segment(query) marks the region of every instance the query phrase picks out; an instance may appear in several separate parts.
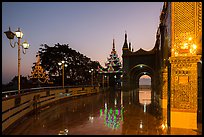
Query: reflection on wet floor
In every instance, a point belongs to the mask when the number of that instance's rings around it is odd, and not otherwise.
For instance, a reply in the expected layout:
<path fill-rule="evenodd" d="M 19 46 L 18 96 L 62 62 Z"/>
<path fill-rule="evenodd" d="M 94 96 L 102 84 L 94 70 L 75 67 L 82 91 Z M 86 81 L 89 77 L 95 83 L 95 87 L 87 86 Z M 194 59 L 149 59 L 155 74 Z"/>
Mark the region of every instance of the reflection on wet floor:
<path fill-rule="evenodd" d="M 133 134 L 138 135 L 144 134 L 145 135 L 154 135 L 177 134 L 202 134 L 202 133 L 191 130 L 178 129 L 167 130 L 167 123 L 163 120 L 158 108 L 156 109 L 155 105 L 151 101 L 151 91 L 143 92 L 142 90 L 140 97 L 140 103 L 135 100 L 135 91 L 126 92 L 116 91 L 105 91 L 97 94 L 75 98 L 73 99 L 69 99 L 60 104 L 54 105 L 40 111 L 40 112 L 25 119 L 11 131 L 7 134 L 18 135 L 114 135 L 118 134 L 125 135 L 125 134 L 129 135 Z"/>

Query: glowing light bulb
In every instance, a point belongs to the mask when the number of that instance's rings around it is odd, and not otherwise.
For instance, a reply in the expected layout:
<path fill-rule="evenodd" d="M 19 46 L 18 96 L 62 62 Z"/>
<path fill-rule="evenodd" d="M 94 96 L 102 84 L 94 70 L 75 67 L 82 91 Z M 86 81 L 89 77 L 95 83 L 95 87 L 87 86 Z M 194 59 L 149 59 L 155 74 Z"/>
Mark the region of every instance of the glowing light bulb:
<path fill-rule="evenodd" d="M 163 130 L 166 128 L 166 125 L 163 123 L 161 126 Z"/>
<path fill-rule="evenodd" d="M 194 43 L 193 45 L 193 49 L 196 49 L 197 47 Z"/>
<path fill-rule="evenodd" d="M 183 48 L 186 49 L 188 48 L 188 44 L 186 43 L 184 43 Z"/>
<path fill-rule="evenodd" d="M 192 39 L 192 37 L 189 37 L 188 40 L 191 41 Z"/>

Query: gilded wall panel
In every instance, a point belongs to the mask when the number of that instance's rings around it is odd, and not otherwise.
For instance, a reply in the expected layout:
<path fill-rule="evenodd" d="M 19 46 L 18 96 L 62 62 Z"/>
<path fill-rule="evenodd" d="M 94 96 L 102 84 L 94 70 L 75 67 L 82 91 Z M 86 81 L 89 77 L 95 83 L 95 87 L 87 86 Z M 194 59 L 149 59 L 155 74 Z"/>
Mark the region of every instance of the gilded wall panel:
<path fill-rule="evenodd" d="M 197 108 L 197 82 L 198 84 L 197 75 L 197 63 L 200 59 L 201 55 L 197 55 L 198 44 L 196 42 L 198 35 L 202 35 L 202 2 L 173 2 L 171 6 L 171 30 L 172 38 L 171 45 L 172 45 L 170 61 L 171 65 L 171 108 L 176 109 L 183 110 L 192 111 L 196 112 Z"/>

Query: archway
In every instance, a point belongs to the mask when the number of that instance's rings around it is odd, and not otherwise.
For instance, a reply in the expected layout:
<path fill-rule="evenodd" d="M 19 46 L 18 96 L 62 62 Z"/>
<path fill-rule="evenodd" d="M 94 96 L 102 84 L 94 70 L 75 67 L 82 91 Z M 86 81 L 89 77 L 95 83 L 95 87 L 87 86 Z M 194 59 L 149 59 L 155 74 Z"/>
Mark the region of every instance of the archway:
<path fill-rule="evenodd" d="M 140 77 L 144 75 L 148 75 L 151 79 L 151 102 L 154 102 L 154 94 L 155 90 L 154 92 L 155 83 L 156 77 L 155 79 L 155 74 L 152 68 L 147 65 L 143 64 L 139 64 L 135 66 L 131 69 L 130 74 L 130 83 L 131 89 L 135 90 L 136 92 L 135 91 L 136 102 L 139 103 L 139 83 Z"/>
<path fill-rule="evenodd" d="M 143 74 L 139 79 L 139 88 L 142 89 L 151 89 L 151 78 L 145 71 Z"/>

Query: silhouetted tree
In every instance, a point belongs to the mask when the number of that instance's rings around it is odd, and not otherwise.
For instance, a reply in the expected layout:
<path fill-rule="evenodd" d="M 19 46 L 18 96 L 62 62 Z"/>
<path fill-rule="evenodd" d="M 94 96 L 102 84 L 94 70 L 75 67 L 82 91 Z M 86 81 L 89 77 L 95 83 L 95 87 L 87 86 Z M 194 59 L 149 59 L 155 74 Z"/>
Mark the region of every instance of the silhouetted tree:
<path fill-rule="evenodd" d="M 14 76 L 12 80 L 7 84 L 2 84 L 2 91 L 17 90 L 18 90 L 18 76 Z M 30 82 L 27 77 L 23 76 L 22 77 L 21 75 L 20 80 L 21 89 L 25 89 L 33 87 L 32 86 Z"/>
<path fill-rule="evenodd" d="M 40 44 L 41 48 L 39 48 L 39 53 L 40 57 L 41 65 L 46 72 L 47 70 L 51 81 L 53 81 L 55 86 L 56 85 L 61 85 L 62 81 L 62 73 L 61 66 L 58 65 L 58 62 L 61 62 L 63 59 L 68 66 L 64 68 L 65 82 L 65 86 L 68 85 L 79 85 L 90 84 L 91 79 L 91 75 L 89 71 L 92 67 L 95 71 L 100 65 L 99 62 L 95 61 L 91 61 L 91 59 L 73 49 L 68 46 L 68 44 L 60 44 L 58 43 L 54 45 L 54 47 L 49 46 L 46 44 Z"/>

